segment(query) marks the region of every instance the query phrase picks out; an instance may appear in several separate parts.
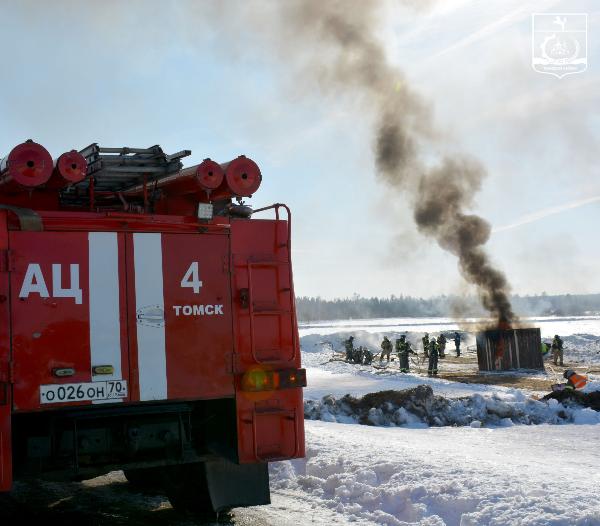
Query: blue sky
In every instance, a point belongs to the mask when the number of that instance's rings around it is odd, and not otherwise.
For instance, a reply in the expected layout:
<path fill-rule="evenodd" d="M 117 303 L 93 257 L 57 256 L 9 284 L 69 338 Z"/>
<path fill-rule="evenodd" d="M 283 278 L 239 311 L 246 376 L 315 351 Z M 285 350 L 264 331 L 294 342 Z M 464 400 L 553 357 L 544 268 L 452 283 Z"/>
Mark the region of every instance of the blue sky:
<path fill-rule="evenodd" d="M 410 294 L 425 296 L 469 291 L 456 269 L 456 259 L 416 233 L 408 204 L 379 183 L 373 168 L 372 119 L 362 101 L 349 94 L 322 94 L 313 79 L 298 73 L 294 48 L 285 55 L 269 47 L 269 20 L 257 20 L 256 13 L 268 12 L 275 2 L 246 2 L 236 17 L 215 16 L 215 2 L 175 0 L 56 2 L 0 1 L 0 48 L 3 78 L 0 101 L 0 156 L 28 137 L 43 143 L 55 156 L 70 148 L 82 148 L 92 142 L 113 146 L 147 146 L 158 143 L 168 150 L 192 149 L 191 162 L 208 157 L 224 162 L 242 153 L 256 159 L 263 171 L 263 185 L 251 202 L 258 206 L 282 200 L 291 206 L 294 216 L 294 263 L 297 294 L 326 296 Z M 597 155 L 600 124 L 600 44 L 600 5 L 593 1 L 444 0 L 416 13 L 389 2 L 377 30 L 390 60 L 402 70 L 411 84 L 434 107 L 434 118 L 448 150 L 465 152 L 480 158 L 489 172 L 474 208 L 496 228 L 487 248 L 517 293 L 600 292 L 598 229 L 600 206 L 600 171 Z M 588 71 L 561 79 L 534 72 L 531 66 L 531 16 L 533 12 L 581 12 L 589 14 Z"/>

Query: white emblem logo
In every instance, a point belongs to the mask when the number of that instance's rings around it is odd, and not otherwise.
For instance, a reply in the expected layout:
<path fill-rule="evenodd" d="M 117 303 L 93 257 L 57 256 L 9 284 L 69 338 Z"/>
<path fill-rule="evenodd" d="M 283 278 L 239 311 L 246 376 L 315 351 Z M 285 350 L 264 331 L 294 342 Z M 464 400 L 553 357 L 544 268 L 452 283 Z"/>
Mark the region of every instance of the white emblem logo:
<path fill-rule="evenodd" d="M 558 13 L 532 14 L 532 66 L 535 71 L 556 76 L 559 79 L 567 75 L 584 72 L 587 68 L 587 14 Z"/>

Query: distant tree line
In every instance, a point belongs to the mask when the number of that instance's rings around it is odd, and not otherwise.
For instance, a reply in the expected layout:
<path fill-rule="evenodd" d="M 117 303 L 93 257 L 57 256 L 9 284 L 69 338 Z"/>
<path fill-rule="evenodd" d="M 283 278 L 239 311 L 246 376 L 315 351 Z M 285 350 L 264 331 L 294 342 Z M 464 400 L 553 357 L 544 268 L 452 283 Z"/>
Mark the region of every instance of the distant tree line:
<path fill-rule="evenodd" d="M 356 295 L 349 298 L 328 300 L 317 297 L 296 297 L 297 314 L 299 321 L 409 317 L 476 317 L 487 315 L 476 297 L 441 296 L 429 298 L 420 298 L 402 295 L 398 296 L 392 295 L 387 298 L 367 298 Z M 511 298 L 513 308 L 519 316 L 568 316 L 600 314 L 600 294 L 584 294 L 549 295 L 543 294 L 534 296 L 522 296 L 516 295 Z"/>

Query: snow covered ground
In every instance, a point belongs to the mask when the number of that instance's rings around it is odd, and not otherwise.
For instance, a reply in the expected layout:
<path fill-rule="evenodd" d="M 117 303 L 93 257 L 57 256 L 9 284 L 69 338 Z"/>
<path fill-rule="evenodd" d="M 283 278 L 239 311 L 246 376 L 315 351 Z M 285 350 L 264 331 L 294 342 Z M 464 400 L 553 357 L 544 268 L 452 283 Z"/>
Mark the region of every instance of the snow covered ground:
<path fill-rule="evenodd" d="M 355 344 L 378 350 L 382 335 L 406 334 L 419 351 L 421 334 L 459 329 L 450 320 L 428 319 L 424 320 L 366 320 L 305 325 L 301 329 L 301 346 L 309 384 L 304 393 L 309 407 L 322 407 L 324 395 L 337 403 L 345 394 L 359 396 L 384 390 L 400 390 L 428 384 L 435 396 L 469 416 L 459 422 L 438 424 L 404 417 L 379 419 L 373 411 L 362 426 L 352 415 L 328 410 L 324 420 L 306 420 L 307 458 L 271 464 L 273 506 L 246 510 L 243 517 L 279 524 L 444 525 L 600 525 L 600 503 L 597 490 L 600 477 L 600 412 L 563 406 L 554 400 L 547 402 L 533 400 L 531 391 L 498 385 L 466 384 L 426 376 L 414 366 L 410 375 L 330 360 L 333 349 L 342 350 L 341 342 L 350 334 L 356 335 Z M 587 371 L 591 381 L 586 390 L 600 390 L 600 376 L 593 371 L 600 369 L 600 317 L 536 319 L 544 338 L 559 333 L 565 340 L 565 361 Z M 552 380 L 554 373 L 531 372 L 531 377 Z M 465 347 L 474 343 L 472 335 L 465 332 Z M 477 372 L 472 359 L 464 370 Z"/>
<path fill-rule="evenodd" d="M 307 455 L 306 459 L 276 463 L 271 471 L 275 506 L 287 501 L 289 510 L 304 508 L 303 518 L 316 524 L 348 524 L 401 526 L 408 524 L 462 526 L 488 525 L 600 525 L 600 506 L 598 502 L 598 486 L 600 482 L 600 435 L 598 426 L 516 426 L 508 428 L 474 429 L 469 427 L 412 429 L 372 427 L 307 421 Z M 308 524 L 294 515 L 288 524 Z"/>

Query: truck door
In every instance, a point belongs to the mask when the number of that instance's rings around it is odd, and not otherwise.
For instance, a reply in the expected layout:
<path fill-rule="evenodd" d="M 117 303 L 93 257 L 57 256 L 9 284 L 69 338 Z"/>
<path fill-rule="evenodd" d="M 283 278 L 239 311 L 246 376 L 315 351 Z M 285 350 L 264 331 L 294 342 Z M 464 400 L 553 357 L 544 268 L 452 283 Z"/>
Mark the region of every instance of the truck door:
<path fill-rule="evenodd" d="M 185 234 L 135 233 L 128 236 L 128 260 L 131 264 L 128 270 L 133 276 L 130 282 L 130 302 L 131 338 L 133 372 L 132 381 L 136 384 L 134 394 L 142 401 L 172 399 L 216 398 L 234 395 L 233 375 L 231 370 L 232 352 L 232 329 L 228 262 L 229 240 L 226 234 Z"/>
<path fill-rule="evenodd" d="M 15 410 L 28 410 L 57 405 L 121 402 L 128 399 L 127 377 L 128 367 L 123 283 L 124 269 L 124 239 L 121 234 L 102 232 L 16 232 L 9 233 L 11 268 L 10 272 L 12 333 L 14 372 L 13 405 Z"/>

